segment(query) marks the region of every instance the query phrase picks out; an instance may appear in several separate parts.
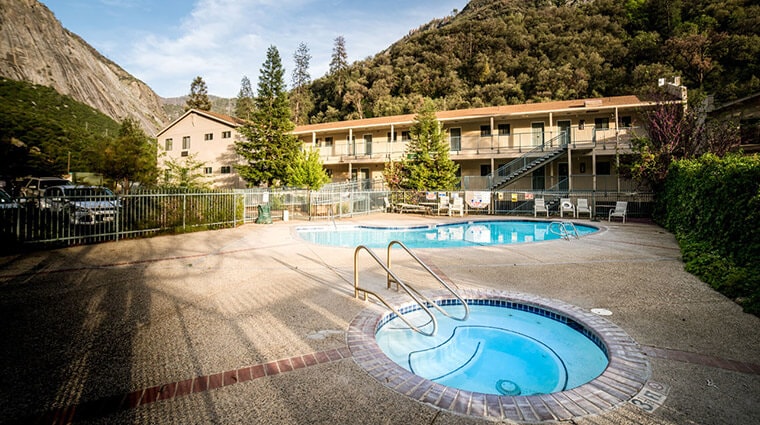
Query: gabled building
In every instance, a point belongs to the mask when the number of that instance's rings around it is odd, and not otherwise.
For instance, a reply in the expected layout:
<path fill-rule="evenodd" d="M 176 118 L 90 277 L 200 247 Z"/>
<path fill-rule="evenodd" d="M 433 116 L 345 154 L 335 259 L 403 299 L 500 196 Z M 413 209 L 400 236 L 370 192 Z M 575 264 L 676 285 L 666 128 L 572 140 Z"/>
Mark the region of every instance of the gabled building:
<path fill-rule="evenodd" d="M 190 109 L 163 129 L 155 136 L 157 140 L 159 153 L 158 162 L 159 169 L 166 170 L 165 162 L 169 160 L 182 164 L 183 159 L 191 157 L 204 164 L 201 170 L 211 186 L 218 188 L 245 188 L 247 183 L 235 172 L 234 165 L 240 161 L 234 149 L 235 141 L 241 137 L 237 130 L 244 122 L 240 119 L 215 112 Z"/>

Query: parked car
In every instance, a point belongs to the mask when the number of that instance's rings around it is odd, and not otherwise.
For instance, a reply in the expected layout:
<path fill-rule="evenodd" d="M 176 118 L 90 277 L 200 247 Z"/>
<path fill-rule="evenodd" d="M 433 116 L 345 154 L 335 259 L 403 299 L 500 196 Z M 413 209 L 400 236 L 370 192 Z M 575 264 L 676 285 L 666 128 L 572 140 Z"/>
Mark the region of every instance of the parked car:
<path fill-rule="evenodd" d="M 58 177 L 32 177 L 23 180 L 19 193 L 19 202 L 33 202 L 38 205 L 38 201 L 29 198 L 37 198 L 43 196 L 46 189 L 53 186 L 71 185 L 71 181 Z"/>
<path fill-rule="evenodd" d="M 40 207 L 44 210 L 67 215 L 72 224 L 92 225 L 102 223 L 111 223 L 115 221 L 121 204 L 117 196 L 108 188 L 97 186 L 64 185 L 46 188 L 43 196 L 40 200 Z"/>
<path fill-rule="evenodd" d="M 11 195 L 7 193 L 4 189 L 0 188 L 0 209 L 9 209 L 18 208 L 19 204 Z"/>

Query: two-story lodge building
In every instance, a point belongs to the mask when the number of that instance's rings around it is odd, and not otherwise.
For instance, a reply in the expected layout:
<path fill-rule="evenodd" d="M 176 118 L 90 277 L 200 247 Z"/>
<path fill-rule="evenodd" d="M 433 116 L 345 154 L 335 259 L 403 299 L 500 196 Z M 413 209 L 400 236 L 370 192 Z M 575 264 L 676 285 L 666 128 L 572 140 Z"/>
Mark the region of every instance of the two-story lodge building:
<path fill-rule="evenodd" d="M 654 103 L 632 95 L 624 96 L 488 107 L 437 112 L 437 117 L 450 147 L 450 158 L 459 165 L 463 189 L 474 190 L 493 190 L 507 187 L 520 190 L 629 190 L 630 182 L 618 173 L 617 162 L 621 154 L 630 152 L 632 138 L 646 134 L 639 115 L 643 109 L 652 107 Z M 416 114 L 401 115 L 297 126 L 292 132 L 301 142 L 305 150 L 316 149 L 332 182 L 359 181 L 373 187 L 381 187 L 386 162 L 403 160 Z M 234 166 L 240 159 L 234 154 L 234 141 L 241 137 L 237 131 L 242 120 L 206 111 L 190 110 L 157 134 L 157 139 L 166 159 L 194 155 L 196 159 L 205 162 L 204 171 L 215 187 L 243 188 L 246 184 L 235 172 Z M 675 84 L 669 84 L 670 91 L 683 103 L 686 99 L 686 89 Z"/>

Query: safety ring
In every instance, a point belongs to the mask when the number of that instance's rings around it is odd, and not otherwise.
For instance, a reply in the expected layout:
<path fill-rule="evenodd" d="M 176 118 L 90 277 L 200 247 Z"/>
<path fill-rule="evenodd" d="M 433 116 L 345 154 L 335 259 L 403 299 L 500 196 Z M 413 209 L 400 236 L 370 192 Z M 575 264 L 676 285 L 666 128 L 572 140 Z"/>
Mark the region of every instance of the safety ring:
<path fill-rule="evenodd" d="M 573 208 L 573 204 L 571 202 L 567 201 L 566 201 L 562 203 L 562 208 L 565 209 L 571 209 Z"/>

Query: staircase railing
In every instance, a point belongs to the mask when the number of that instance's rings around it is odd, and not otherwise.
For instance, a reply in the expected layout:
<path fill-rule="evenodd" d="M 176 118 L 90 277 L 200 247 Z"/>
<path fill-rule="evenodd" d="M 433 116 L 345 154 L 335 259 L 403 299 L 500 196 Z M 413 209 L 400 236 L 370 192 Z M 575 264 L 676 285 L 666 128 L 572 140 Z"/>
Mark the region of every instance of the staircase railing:
<path fill-rule="evenodd" d="M 557 148 L 551 149 L 554 151 L 559 151 L 565 149 L 567 146 L 567 138 L 564 131 L 559 133 L 559 134 L 531 150 L 524 153 L 524 154 L 508 163 L 498 168 L 488 176 L 489 187 L 493 187 L 494 185 L 498 184 L 497 180 L 501 177 L 506 177 L 519 170 L 528 166 L 528 164 L 536 159 L 535 153 L 546 152 L 547 148 L 553 148 L 556 143 Z"/>

